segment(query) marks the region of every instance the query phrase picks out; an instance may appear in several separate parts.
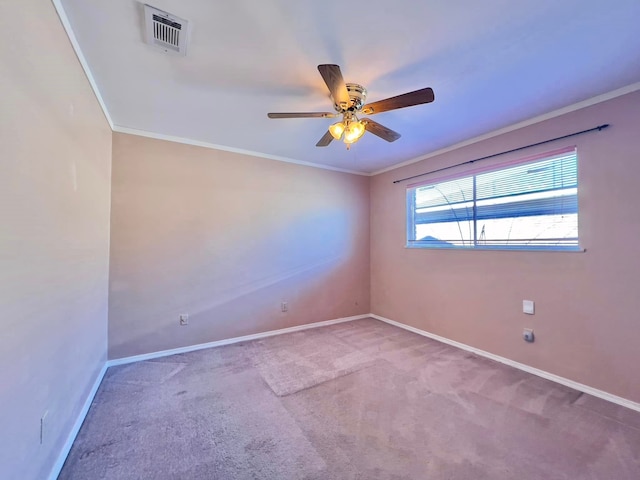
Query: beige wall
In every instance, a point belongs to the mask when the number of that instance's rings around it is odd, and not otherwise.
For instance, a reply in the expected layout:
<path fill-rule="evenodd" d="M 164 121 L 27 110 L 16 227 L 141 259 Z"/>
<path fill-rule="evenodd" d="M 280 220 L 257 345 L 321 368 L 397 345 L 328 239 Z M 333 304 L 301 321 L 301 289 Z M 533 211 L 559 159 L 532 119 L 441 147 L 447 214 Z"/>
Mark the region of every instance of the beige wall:
<path fill-rule="evenodd" d="M 372 312 L 377 314 L 562 376 L 638 402 L 640 398 L 638 367 L 640 363 L 640 294 L 640 257 L 637 242 L 640 237 L 640 134 L 640 91 L 550 120 L 374 177 L 371 184 Z M 519 155 L 526 155 L 577 144 L 579 157 L 579 234 L 585 253 L 551 252 L 465 251 L 405 249 L 405 186 L 408 182 L 393 185 L 393 180 L 596 126 L 610 122 L 610 129 L 531 149 Z M 537 336 L 535 344 L 527 344 L 520 338 L 523 327 L 533 327 Z M 522 314 L 522 299 L 535 300 L 536 312 L 533 316 Z M 504 161 L 519 156 L 512 154 L 482 163 Z"/>
<path fill-rule="evenodd" d="M 106 358 L 107 328 L 107 297 L 111 132 L 51 3 L 38 0 L 0 2 L 0 12 L 5 20 L 0 35 L 0 223 L 0 401 L 0 479 L 46 479 Z M 46 412 L 44 439 L 40 445 L 40 418 Z"/>
<path fill-rule="evenodd" d="M 369 178 L 208 149 L 123 134 L 113 134 L 113 163 L 109 324 L 109 358 L 116 358 L 195 344 L 369 312 Z M 179 326 L 179 313 L 190 314 L 189 326 Z M 281 313 L 280 301 L 288 301 L 289 312 Z"/>
<path fill-rule="evenodd" d="M 639 294 L 640 259 L 634 239 L 640 238 L 638 179 L 640 175 L 640 91 L 369 179 L 362 177 L 121 134 L 112 135 L 50 2 L 29 0 L 20 2 L 0 1 L 0 12 L 10 20 L 1 31 L 0 61 L 0 222 L 0 326 L 0 478 L 41 479 L 48 475 L 107 356 L 107 328 L 110 359 L 342 317 L 372 312 L 640 402 L 637 366 L 640 361 Z M 611 129 L 525 152 L 532 153 L 575 143 L 579 150 L 580 200 L 580 234 L 585 253 L 405 250 L 405 189 L 395 179 L 600 124 L 611 123 Z M 112 146 L 113 153 L 111 277 L 108 284 L 110 200 Z M 520 336 L 523 326 L 536 329 L 537 343 L 525 345 Z M 536 300 L 536 316 L 521 314 L 521 300 Z M 178 326 L 179 313 L 189 313 L 189 326 Z M 46 413 L 44 439 L 40 445 L 40 418 Z M 280 301 L 289 302 L 289 313 L 280 312 Z"/>

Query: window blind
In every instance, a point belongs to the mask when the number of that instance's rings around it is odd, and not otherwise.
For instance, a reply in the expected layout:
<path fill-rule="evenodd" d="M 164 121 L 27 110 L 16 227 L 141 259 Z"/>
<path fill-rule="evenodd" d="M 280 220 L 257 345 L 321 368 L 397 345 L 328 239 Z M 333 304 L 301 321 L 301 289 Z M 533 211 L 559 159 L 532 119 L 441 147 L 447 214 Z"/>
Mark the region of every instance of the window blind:
<path fill-rule="evenodd" d="M 577 153 L 575 147 L 536 157 L 534 161 L 498 166 L 490 170 L 477 171 L 473 174 L 410 187 L 407 191 L 407 224 L 408 246 L 423 247 L 464 247 L 542 249 L 578 249 L 578 210 Z"/>

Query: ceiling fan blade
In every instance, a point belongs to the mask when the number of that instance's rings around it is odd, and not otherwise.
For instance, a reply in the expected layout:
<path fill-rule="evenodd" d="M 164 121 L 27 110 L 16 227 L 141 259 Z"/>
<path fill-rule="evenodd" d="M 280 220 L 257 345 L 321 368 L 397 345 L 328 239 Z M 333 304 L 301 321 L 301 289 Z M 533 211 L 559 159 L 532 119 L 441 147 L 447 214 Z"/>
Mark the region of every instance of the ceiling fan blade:
<path fill-rule="evenodd" d="M 319 147 L 324 147 L 329 145 L 333 139 L 333 137 L 329 131 L 327 131 L 321 139 L 317 142 L 316 146 Z"/>
<path fill-rule="evenodd" d="M 268 113 L 268 117 L 273 119 L 290 118 L 333 118 L 337 116 L 337 113 L 323 112 L 295 112 L 293 113 Z"/>
<path fill-rule="evenodd" d="M 365 123 L 365 129 L 371 133 L 389 142 L 393 142 L 401 137 L 400 134 L 372 120 L 368 119 L 362 119 L 362 122 Z"/>
<path fill-rule="evenodd" d="M 330 92 L 333 100 L 337 105 L 344 105 L 345 110 L 350 104 L 350 98 L 339 66 L 332 64 L 322 64 L 318 65 L 318 69 Z"/>
<path fill-rule="evenodd" d="M 363 107 L 362 112 L 368 115 L 375 114 L 391 110 L 427 103 L 433 102 L 435 98 L 433 90 L 429 88 L 422 89 L 368 104 Z"/>

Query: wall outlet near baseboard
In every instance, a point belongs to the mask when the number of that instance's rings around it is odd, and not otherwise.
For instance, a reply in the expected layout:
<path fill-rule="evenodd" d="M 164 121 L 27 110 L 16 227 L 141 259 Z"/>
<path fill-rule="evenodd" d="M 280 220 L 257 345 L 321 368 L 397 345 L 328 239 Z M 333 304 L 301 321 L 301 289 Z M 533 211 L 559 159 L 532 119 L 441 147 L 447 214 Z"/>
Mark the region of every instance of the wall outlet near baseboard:
<path fill-rule="evenodd" d="M 188 325 L 189 314 L 180 314 L 179 317 L 180 324 L 181 326 L 185 326 Z"/>
<path fill-rule="evenodd" d="M 282 303 L 281 301 L 281 311 L 283 312 L 287 312 L 288 310 L 288 302 L 283 301 Z"/>
<path fill-rule="evenodd" d="M 533 343 L 534 341 L 534 334 L 533 329 L 531 329 L 525 328 L 523 332 L 523 338 L 526 342 Z"/>
<path fill-rule="evenodd" d="M 45 432 L 45 421 L 48 414 L 48 410 L 44 412 L 45 413 L 41 416 L 40 423 L 40 442 L 41 446 L 44 442 Z"/>

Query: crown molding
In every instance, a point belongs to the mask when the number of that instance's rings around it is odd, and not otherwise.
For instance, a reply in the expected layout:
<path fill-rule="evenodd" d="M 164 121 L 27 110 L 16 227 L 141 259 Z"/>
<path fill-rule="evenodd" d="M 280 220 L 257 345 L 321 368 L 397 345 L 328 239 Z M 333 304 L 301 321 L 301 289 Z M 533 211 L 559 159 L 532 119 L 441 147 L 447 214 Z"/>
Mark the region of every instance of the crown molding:
<path fill-rule="evenodd" d="M 374 176 L 422 161 L 449 152 L 507 133 L 557 117 L 578 110 L 630 93 L 640 90 L 640 81 L 620 88 L 582 101 L 523 121 L 452 145 L 379 170 L 372 172 L 369 176 Z"/>
<path fill-rule="evenodd" d="M 366 172 L 346 169 L 274 155 L 180 137 L 145 131 L 114 124 L 94 77 L 74 33 L 61 0 L 51 0 L 56 10 L 79 61 L 107 120 L 113 132 L 123 133 L 190 145 L 241 154 L 315 168 L 370 177 L 394 170 L 467 146 L 538 123 L 633 92 L 640 90 L 640 82 L 635 83 L 532 118 L 452 145 L 373 172 Z"/>
<path fill-rule="evenodd" d="M 64 28 L 72 46 L 88 80 L 96 98 L 111 129 L 113 130 L 114 126 L 112 119 L 92 73 L 71 26 L 69 19 L 62 5 L 62 0 L 51 0 Z"/>
<path fill-rule="evenodd" d="M 111 129 L 115 132 L 122 133 L 183 144 L 211 149 L 224 151 L 288 163 L 311 167 L 314 168 L 364 176 L 370 176 L 370 173 L 335 167 L 274 155 L 211 143 L 187 138 L 156 133 L 118 125 L 114 125 Z"/>

